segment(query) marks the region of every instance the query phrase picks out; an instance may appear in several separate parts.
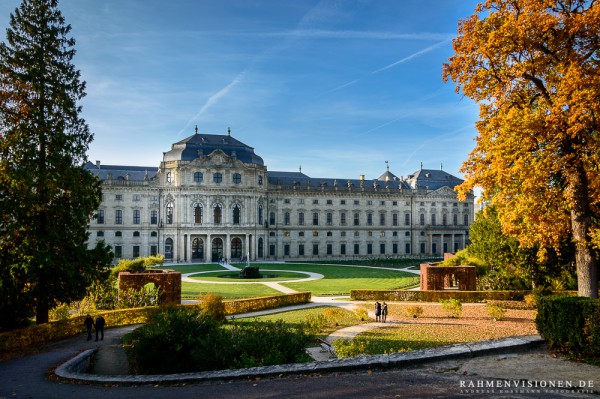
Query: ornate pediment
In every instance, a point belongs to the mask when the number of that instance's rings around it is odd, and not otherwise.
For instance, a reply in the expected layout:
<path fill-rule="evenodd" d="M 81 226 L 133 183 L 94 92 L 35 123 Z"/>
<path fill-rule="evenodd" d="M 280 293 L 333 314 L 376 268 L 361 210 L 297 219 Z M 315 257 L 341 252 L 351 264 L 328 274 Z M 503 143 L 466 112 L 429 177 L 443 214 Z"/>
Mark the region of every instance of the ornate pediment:
<path fill-rule="evenodd" d="M 452 189 L 446 186 L 444 186 L 428 194 L 428 195 L 435 196 L 441 196 L 439 195 L 446 196 L 451 196 L 455 197 L 457 195 L 455 191 Z"/>

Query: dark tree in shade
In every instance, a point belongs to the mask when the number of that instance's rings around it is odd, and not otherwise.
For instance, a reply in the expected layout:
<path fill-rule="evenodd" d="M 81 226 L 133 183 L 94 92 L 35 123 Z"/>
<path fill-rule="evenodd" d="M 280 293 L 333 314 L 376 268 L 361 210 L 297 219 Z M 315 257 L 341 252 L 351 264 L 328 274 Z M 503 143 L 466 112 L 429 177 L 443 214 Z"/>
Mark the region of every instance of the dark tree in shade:
<path fill-rule="evenodd" d="M 111 257 L 103 243 L 92 250 L 88 250 L 88 224 L 101 199 L 101 187 L 97 179 L 83 169 L 89 144 L 93 137 L 86 123 L 80 116 L 81 108 L 78 103 L 84 96 L 85 84 L 72 63 L 75 40 L 69 36 L 70 30 L 58 8 L 57 0 L 23 0 L 22 5 L 11 14 L 10 25 L 6 32 L 6 40 L 0 46 L 0 329 L 9 329 L 21 325 L 34 314 L 38 324 L 48 322 L 48 312 L 57 303 L 80 299 L 85 293 L 87 287 Z"/>

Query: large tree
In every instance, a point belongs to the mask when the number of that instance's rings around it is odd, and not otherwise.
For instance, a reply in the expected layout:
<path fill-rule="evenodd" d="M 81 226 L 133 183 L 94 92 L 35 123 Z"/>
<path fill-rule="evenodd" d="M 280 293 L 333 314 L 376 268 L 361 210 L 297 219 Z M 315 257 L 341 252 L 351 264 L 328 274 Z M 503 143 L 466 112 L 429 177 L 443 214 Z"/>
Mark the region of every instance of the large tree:
<path fill-rule="evenodd" d="M 459 22 L 458 37 L 452 41 L 455 53 L 443 67 L 444 80 L 453 80 L 457 85 L 456 90 L 480 104 L 480 119 L 477 123 L 478 134 L 476 146 L 463 166 L 467 179 L 460 189 L 461 195 L 478 185 L 484 189 L 484 198 L 497 207 L 503 230 L 517 237 L 523 246 L 559 249 L 567 236 L 575 243 L 579 296 L 598 297 L 597 255 L 591 244 L 591 235 L 598 230 L 598 211 L 600 196 L 600 142 L 598 132 L 600 117 L 600 3 L 594 0 L 488 0 L 478 6 L 473 16 Z"/>
<path fill-rule="evenodd" d="M 72 63 L 75 41 L 69 37 L 70 26 L 66 24 L 55 0 L 23 0 L 22 5 L 11 14 L 9 27 L 6 32 L 6 42 L 0 43 L 0 312 L 0 329 L 14 328 L 35 313 L 37 323 L 48 322 L 48 310 L 58 303 L 81 298 L 92 280 L 107 259 L 107 250 L 101 245 L 90 251 L 87 245 L 89 220 L 100 202 L 101 190 L 99 181 L 83 169 L 87 149 L 93 137 L 86 123 L 80 116 L 81 109 L 78 103 L 84 95 L 85 84 Z"/>

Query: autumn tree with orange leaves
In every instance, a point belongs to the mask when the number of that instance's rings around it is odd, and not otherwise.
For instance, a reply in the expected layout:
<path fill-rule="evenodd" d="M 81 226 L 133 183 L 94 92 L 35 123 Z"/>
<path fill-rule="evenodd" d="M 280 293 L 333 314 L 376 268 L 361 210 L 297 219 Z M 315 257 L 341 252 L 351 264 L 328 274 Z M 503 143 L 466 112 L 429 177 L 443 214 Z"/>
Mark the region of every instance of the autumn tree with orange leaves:
<path fill-rule="evenodd" d="M 478 132 L 476 146 L 462 168 L 467 180 L 458 189 L 461 196 L 477 186 L 484 189 L 483 198 L 496 206 L 504 231 L 516 237 L 524 246 L 559 249 L 561 241 L 570 236 L 575 245 L 579 296 L 598 297 L 597 249 L 593 238 L 599 235 L 600 168 L 600 3 L 594 0 L 489 0 L 477 6 L 474 15 L 459 22 L 458 35 L 453 42 L 454 54 L 443 67 L 443 78 L 457 83 L 456 89 L 479 104 L 480 118 L 476 125 Z M 549 254 L 542 249 L 538 256 L 543 258 Z"/>

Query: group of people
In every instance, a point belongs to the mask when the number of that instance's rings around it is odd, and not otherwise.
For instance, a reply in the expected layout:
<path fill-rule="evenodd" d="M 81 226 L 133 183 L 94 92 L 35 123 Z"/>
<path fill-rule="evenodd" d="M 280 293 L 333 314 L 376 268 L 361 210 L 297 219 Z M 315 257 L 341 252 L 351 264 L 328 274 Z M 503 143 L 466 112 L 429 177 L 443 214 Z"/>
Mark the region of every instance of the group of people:
<path fill-rule="evenodd" d="M 377 301 L 375 303 L 375 312 L 376 322 L 381 322 L 385 323 L 387 319 L 388 311 L 388 306 L 384 300 L 382 304 L 378 301 Z"/>
<path fill-rule="evenodd" d="M 106 324 L 105 320 L 100 313 L 94 322 L 93 318 L 88 314 L 84 321 L 84 325 L 87 330 L 87 339 L 89 342 L 92 338 L 92 327 L 95 327 L 95 333 L 96 337 L 95 341 L 98 341 L 100 335 L 100 340 L 103 340 L 104 336 L 104 327 Z"/>

